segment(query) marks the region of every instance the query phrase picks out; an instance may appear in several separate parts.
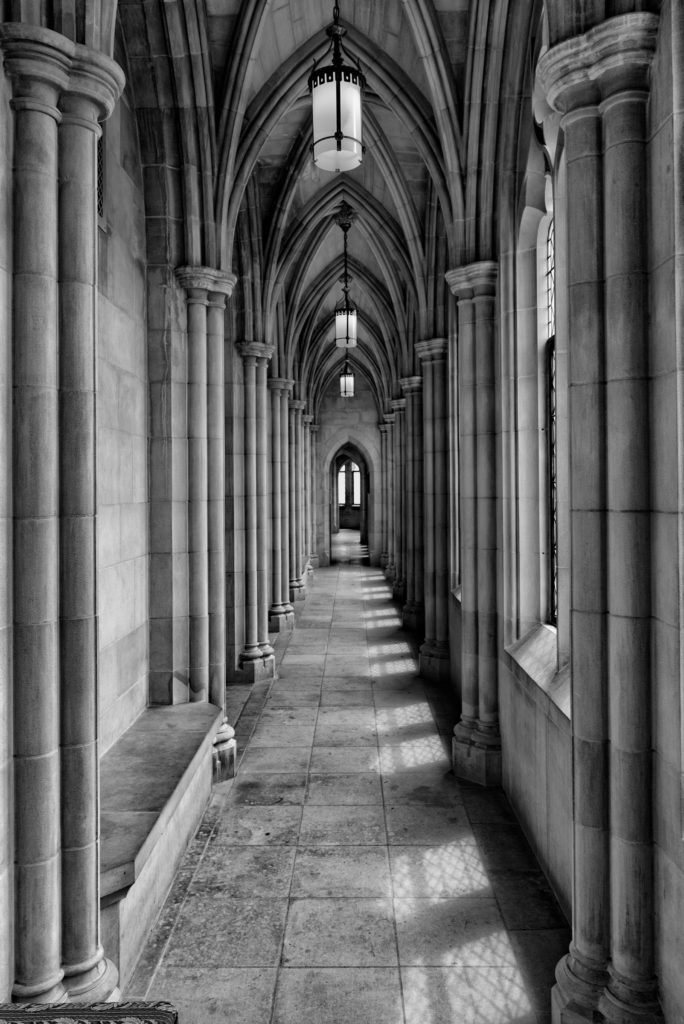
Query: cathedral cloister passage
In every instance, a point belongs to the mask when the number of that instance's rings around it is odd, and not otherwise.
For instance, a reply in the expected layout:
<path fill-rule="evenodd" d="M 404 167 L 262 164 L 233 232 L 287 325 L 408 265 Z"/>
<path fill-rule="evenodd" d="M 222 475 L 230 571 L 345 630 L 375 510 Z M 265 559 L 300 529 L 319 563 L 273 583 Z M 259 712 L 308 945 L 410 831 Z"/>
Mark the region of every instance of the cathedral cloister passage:
<path fill-rule="evenodd" d="M 684 6 L 680 0 L 174 0 L 0 0 L 0 1003 L 90 1003 L 132 997 L 175 999 L 186 1024 L 223 1019 L 282 1024 L 298 1019 L 497 1024 L 680 1024 L 684 1019 L 684 604 Z"/>

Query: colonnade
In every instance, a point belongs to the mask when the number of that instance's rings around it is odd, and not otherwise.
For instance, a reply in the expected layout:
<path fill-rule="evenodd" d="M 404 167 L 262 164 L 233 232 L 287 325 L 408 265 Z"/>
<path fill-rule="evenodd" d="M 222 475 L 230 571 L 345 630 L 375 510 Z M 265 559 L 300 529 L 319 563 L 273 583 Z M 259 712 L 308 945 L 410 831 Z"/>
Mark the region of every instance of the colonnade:
<path fill-rule="evenodd" d="M 96 140 L 123 87 L 123 72 L 109 57 L 48 30 L 14 23 L 0 25 L 0 44 L 13 89 L 14 124 L 13 423 L 15 451 L 13 485 L 14 543 L 14 755 L 16 823 L 15 850 L 15 1000 L 25 1002 L 106 999 L 117 992 L 117 973 L 100 945 L 97 714 L 96 494 L 95 490 L 97 241 L 96 230 Z"/>

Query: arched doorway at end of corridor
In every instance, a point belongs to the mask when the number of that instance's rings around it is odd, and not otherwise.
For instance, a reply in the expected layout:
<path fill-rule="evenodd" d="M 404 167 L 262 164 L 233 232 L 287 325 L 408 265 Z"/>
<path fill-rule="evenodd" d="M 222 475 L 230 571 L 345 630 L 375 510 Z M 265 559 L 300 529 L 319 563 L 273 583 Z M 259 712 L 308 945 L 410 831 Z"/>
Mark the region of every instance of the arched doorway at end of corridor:
<path fill-rule="evenodd" d="M 368 541 L 368 513 L 369 471 L 366 461 L 355 446 L 344 445 L 331 461 L 330 507 L 331 563 L 352 562 L 367 564 L 369 560 Z"/>

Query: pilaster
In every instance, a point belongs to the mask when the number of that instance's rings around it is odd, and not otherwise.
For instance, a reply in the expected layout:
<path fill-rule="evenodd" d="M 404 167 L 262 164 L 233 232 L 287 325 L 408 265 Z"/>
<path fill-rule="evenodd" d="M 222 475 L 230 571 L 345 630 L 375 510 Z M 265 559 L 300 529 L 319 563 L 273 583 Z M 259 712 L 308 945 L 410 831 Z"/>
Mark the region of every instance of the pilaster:
<path fill-rule="evenodd" d="M 285 411 L 285 426 L 287 426 L 287 402 L 293 381 L 280 378 L 269 378 L 268 385 L 271 392 L 271 426 L 272 430 L 271 447 L 272 469 L 272 525 L 271 536 L 272 602 L 269 612 L 269 627 L 272 632 L 284 632 L 292 629 L 294 624 L 294 613 L 289 601 L 289 553 L 288 522 L 289 487 L 286 482 L 287 460 L 287 428 L 283 436 L 283 407 Z"/>

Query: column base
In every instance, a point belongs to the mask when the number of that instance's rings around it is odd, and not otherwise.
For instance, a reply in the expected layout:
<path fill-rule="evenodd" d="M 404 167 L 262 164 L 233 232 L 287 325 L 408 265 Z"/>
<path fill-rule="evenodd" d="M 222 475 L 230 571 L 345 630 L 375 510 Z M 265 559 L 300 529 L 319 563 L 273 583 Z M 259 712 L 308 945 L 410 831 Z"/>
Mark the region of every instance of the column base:
<path fill-rule="evenodd" d="M 599 1001 L 599 1009 L 606 1021 L 612 1024 L 663 1024 L 664 1018 L 657 996 L 657 987 L 655 983 L 638 985 L 619 975 L 612 965 L 609 969 L 609 982 Z"/>
<path fill-rule="evenodd" d="M 295 581 L 291 581 L 290 586 L 290 601 L 295 603 L 304 600 L 306 596 L 306 588 L 302 578 Z"/>
<path fill-rule="evenodd" d="M 235 777 L 236 771 L 237 745 L 235 738 L 235 730 L 224 720 L 214 740 L 212 756 L 213 760 L 213 785 Z"/>
<path fill-rule="evenodd" d="M 83 1003 L 116 1002 L 120 997 L 120 991 L 118 987 L 119 977 L 117 967 L 103 955 L 95 965 L 83 971 L 76 967 L 71 969 L 77 973 L 69 974 L 66 967 L 63 982 L 69 1003 Z"/>
<path fill-rule="evenodd" d="M 449 682 L 451 672 L 449 650 L 447 643 L 426 639 L 420 647 L 419 656 L 419 674 L 424 678 L 440 683 Z"/>
<path fill-rule="evenodd" d="M 19 1004 L 26 1004 L 30 1003 L 59 1005 L 67 1001 L 68 995 L 63 983 L 63 973 L 60 969 L 58 976 L 46 980 L 44 988 L 42 984 L 32 985 L 15 984 L 12 990 L 12 1002 Z"/>
<path fill-rule="evenodd" d="M 384 570 L 387 566 L 389 560 L 389 556 L 387 552 L 382 552 L 380 556 L 380 567 Z"/>
<path fill-rule="evenodd" d="M 294 609 L 287 611 L 283 605 L 280 610 L 273 610 L 269 612 L 269 632 L 275 633 L 279 633 L 291 631 L 294 626 Z"/>
<path fill-rule="evenodd" d="M 406 581 L 401 578 L 395 578 L 393 584 L 393 599 L 402 602 L 405 600 L 406 594 Z"/>
<path fill-rule="evenodd" d="M 263 658 L 244 660 L 241 659 L 240 668 L 241 681 L 248 683 L 253 683 L 275 678 L 275 659 L 274 654 Z"/>
<path fill-rule="evenodd" d="M 316 552 L 316 554 L 311 554 L 309 560 L 310 565 L 313 570 L 319 567 L 319 556 Z"/>
<path fill-rule="evenodd" d="M 551 993 L 552 1024 L 594 1024 L 600 1017 L 598 1006 L 601 994 L 607 981 L 607 972 L 599 965 L 587 966 L 576 957 L 571 946 L 570 951 L 558 963 L 555 970 L 556 982 Z"/>
<path fill-rule="evenodd" d="M 389 561 L 384 568 L 384 574 L 386 579 L 390 582 L 394 581 L 395 575 L 395 566 Z"/>
<path fill-rule="evenodd" d="M 486 787 L 500 786 L 502 778 L 502 760 L 500 744 L 480 742 L 475 731 L 460 729 L 457 725 L 452 738 L 452 764 L 455 777 Z"/>

